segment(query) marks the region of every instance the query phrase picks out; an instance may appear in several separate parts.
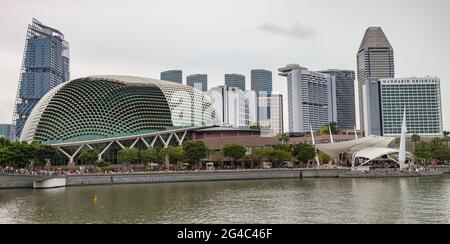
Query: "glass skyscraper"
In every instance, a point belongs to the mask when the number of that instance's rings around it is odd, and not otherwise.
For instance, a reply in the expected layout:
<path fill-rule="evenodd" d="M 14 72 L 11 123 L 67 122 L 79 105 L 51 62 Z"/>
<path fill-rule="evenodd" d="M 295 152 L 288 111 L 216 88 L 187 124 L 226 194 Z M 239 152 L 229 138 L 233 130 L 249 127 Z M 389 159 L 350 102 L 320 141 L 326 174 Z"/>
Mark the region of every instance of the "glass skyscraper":
<path fill-rule="evenodd" d="M 337 124 L 338 128 L 353 129 L 356 125 L 355 100 L 355 90 L 354 86 L 355 78 L 355 72 L 350 70 L 346 70 L 330 69 L 331 70 L 319 71 L 319 72 L 331 75 L 335 77 L 336 81 L 336 100 L 337 120 Z"/>
<path fill-rule="evenodd" d="M 358 50 L 357 57 L 358 92 L 359 98 L 359 108 L 360 128 L 365 131 L 364 117 L 366 116 L 363 103 L 364 100 L 362 86 L 371 79 L 394 78 L 395 74 L 394 69 L 394 52 L 392 47 L 381 27 L 369 27 L 366 31 L 360 46 Z"/>
<path fill-rule="evenodd" d="M 0 124 L 0 137 L 3 137 L 11 141 L 15 141 L 16 139 L 16 137 L 14 131 L 14 125 L 10 124 Z"/>
<path fill-rule="evenodd" d="M 258 92 L 265 92 L 269 93 L 272 92 L 272 72 L 267 70 L 255 69 L 256 70 L 251 70 L 251 90 Z"/>
<path fill-rule="evenodd" d="M 225 74 L 225 85 L 226 85 L 230 87 L 236 87 L 243 91 L 245 91 L 246 90 L 245 77 L 244 75 L 238 74 Z"/>
<path fill-rule="evenodd" d="M 207 79 L 208 81 L 207 74 L 193 74 L 195 75 L 191 75 L 187 76 L 186 81 L 187 81 L 187 85 L 198 89 L 204 92 L 205 92 L 208 90 Z"/>
<path fill-rule="evenodd" d="M 34 18 L 32 24 L 28 27 L 20 77 L 16 98 L 16 103 L 13 118 L 13 122 L 16 126 L 16 132 L 17 138 L 19 138 L 24 125 L 32 110 L 42 97 L 50 90 L 56 86 L 70 79 L 69 64 L 69 44 L 65 41 L 64 36 L 60 31 L 42 24 Z"/>
<path fill-rule="evenodd" d="M 182 80 L 183 78 L 182 74 L 182 70 L 169 70 L 167 71 L 161 72 L 160 77 L 161 80 L 174 82 L 177 83 L 182 84 Z"/>

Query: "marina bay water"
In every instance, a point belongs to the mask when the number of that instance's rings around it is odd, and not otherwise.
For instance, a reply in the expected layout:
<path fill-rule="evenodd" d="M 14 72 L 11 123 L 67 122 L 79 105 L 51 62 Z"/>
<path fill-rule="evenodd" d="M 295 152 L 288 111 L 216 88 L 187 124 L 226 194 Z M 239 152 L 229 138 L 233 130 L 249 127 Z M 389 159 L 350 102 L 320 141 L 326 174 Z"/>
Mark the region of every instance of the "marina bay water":
<path fill-rule="evenodd" d="M 47 190 L 0 190 L 0 223 L 450 223 L 450 176 L 438 176 L 440 177 L 360 179 L 311 179 L 214 182 L 128 185 L 70 187 Z"/>

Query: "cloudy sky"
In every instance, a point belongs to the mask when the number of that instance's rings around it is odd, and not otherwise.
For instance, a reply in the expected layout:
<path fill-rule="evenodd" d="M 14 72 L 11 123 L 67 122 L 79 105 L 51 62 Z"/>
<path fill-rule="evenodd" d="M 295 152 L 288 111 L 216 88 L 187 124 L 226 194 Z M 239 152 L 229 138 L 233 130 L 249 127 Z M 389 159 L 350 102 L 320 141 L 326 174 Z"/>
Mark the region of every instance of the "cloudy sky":
<path fill-rule="evenodd" d="M 247 75 L 247 87 L 249 83 L 250 70 L 258 67 L 274 71 L 274 89 L 286 94 L 286 80 L 276 75 L 276 69 L 290 63 L 298 63 L 313 70 L 319 70 L 331 68 L 356 69 L 356 52 L 366 28 L 370 26 L 382 26 L 395 50 L 396 77 L 433 75 L 440 76 L 443 96 L 444 129 L 450 130 L 450 77 L 449 59 L 450 55 L 450 1 L 446 0 L 241 0 L 129 0 L 125 1 L 111 0 L 80 0 L 76 1 L 54 0 L 0 0 L 0 123 L 10 123 L 17 86 L 27 26 L 34 16 L 44 24 L 59 29 L 70 43 L 71 61 L 71 78 L 100 74 L 122 74 L 158 78 L 160 71 L 168 69 L 182 69 L 185 75 L 193 73 L 208 73 L 210 86 L 222 85 L 225 73 L 241 73 Z"/>

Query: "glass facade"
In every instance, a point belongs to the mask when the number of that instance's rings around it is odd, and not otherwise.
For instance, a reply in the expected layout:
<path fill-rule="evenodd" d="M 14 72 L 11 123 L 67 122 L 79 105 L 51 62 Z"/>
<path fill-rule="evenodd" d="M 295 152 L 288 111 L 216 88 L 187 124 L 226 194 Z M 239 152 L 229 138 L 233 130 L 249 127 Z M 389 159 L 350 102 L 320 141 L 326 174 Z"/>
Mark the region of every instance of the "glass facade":
<path fill-rule="evenodd" d="M 69 68 L 70 64 L 69 57 L 69 45 L 64 39 L 64 35 L 56 29 L 43 25 L 38 21 L 33 18 L 33 22 L 28 28 L 20 78 L 17 94 L 13 119 L 16 126 L 16 134 L 19 138 L 23 127 L 32 110 L 43 96 L 54 87 L 70 79 L 70 75 Z"/>
<path fill-rule="evenodd" d="M 182 84 L 183 77 L 182 75 L 182 71 L 180 70 L 170 70 L 162 72 L 161 71 L 160 78 L 161 80 L 165 81 L 169 81 L 177 83 Z"/>
<path fill-rule="evenodd" d="M 187 81 L 187 85 L 195 88 L 201 91 L 205 92 L 208 90 L 208 86 L 207 82 L 208 82 L 207 74 L 195 74 L 193 75 L 187 76 L 186 81 Z"/>
<path fill-rule="evenodd" d="M 319 72 L 331 75 L 335 77 L 336 81 L 336 100 L 337 120 L 337 124 L 338 128 L 353 129 L 356 125 L 355 100 L 355 90 L 354 86 L 355 78 L 355 72 L 348 70 L 336 70 L 332 69 L 332 70 L 319 71 Z"/>
<path fill-rule="evenodd" d="M 230 87 L 234 87 L 238 88 L 243 91 L 245 91 L 246 90 L 245 77 L 244 75 L 236 74 L 225 74 L 225 85 L 229 86 Z"/>
<path fill-rule="evenodd" d="M 272 72 L 267 70 L 262 70 L 258 69 L 260 70 L 251 70 L 251 90 L 258 92 L 272 92 Z"/>
<path fill-rule="evenodd" d="M 11 141 L 15 141 L 16 139 L 16 137 L 14 131 L 14 125 L 10 124 L 0 124 L 0 137 L 3 137 Z"/>

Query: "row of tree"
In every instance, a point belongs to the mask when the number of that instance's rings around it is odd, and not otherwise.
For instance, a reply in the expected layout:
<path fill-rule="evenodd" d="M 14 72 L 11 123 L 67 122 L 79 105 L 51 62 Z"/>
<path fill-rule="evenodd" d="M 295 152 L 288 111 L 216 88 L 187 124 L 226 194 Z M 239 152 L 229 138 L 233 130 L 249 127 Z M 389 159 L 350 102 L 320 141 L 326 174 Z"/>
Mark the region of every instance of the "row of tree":
<path fill-rule="evenodd" d="M 449 148 L 450 141 L 450 137 L 446 136 L 442 138 L 435 138 L 428 142 L 423 140 L 417 135 L 413 135 L 411 139 L 413 143 L 414 148 L 413 152 L 417 160 L 421 161 L 426 164 L 429 164 L 433 160 L 437 160 L 441 163 L 450 161 L 450 146 Z"/>
<path fill-rule="evenodd" d="M 209 149 L 205 143 L 200 141 L 188 141 L 183 144 L 183 146 L 174 147 L 170 147 L 163 149 L 151 148 L 143 150 L 139 150 L 138 148 L 124 148 L 118 152 L 118 160 L 125 166 L 134 165 L 139 162 L 145 164 L 163 164 L 166 160 L 171 164 L 180 166 L 181 163 L 188 163 L 194 165 L 198 164 L 200 161 L 208 156 Z M 99 151 L 96 149 L 85 149 L 80 152 L 78 159 L 84 161 L 88 164 L 95 164 L 99 167 L 105 167 L 110 164 L 98 160 Z"/>
<path fill-rule="evenodd" d="M 5 138 L 1 137 L 0 140 L 0 166 L 11 166 L 17 168 L 24 168 L 30 165 L 36 167 L 44 166 L 52 160 L 59 156 L 59 152 L 54 146 L 44 145 L 38 142 L 34 142 L 29 144 L 25 142 L 12 142 Z"/>
<path fill-rule="evenodd" d="M 262 167 L 264 162 L 271 162 L 273 167 L 281 167 L 285 161 L 295 161 L 299 163 L 307 163 L 312 160 L 313 160 L 316 155 L 316 151 L 313 145 L 305 143 L 301 143 L 293 145 L 284 144 L 280 144 L 273 147 L 265 147 L 253 149 L 250 154 L 247 154 L 247 149 L 243 145 L 235 144 L 231 144 L 224 146 L 222 153 L 224 158 L 232 162 L 236 166 L 255 168 L 255 166 Z M 281 141 L 285 141 L 283 138 Z"/>

